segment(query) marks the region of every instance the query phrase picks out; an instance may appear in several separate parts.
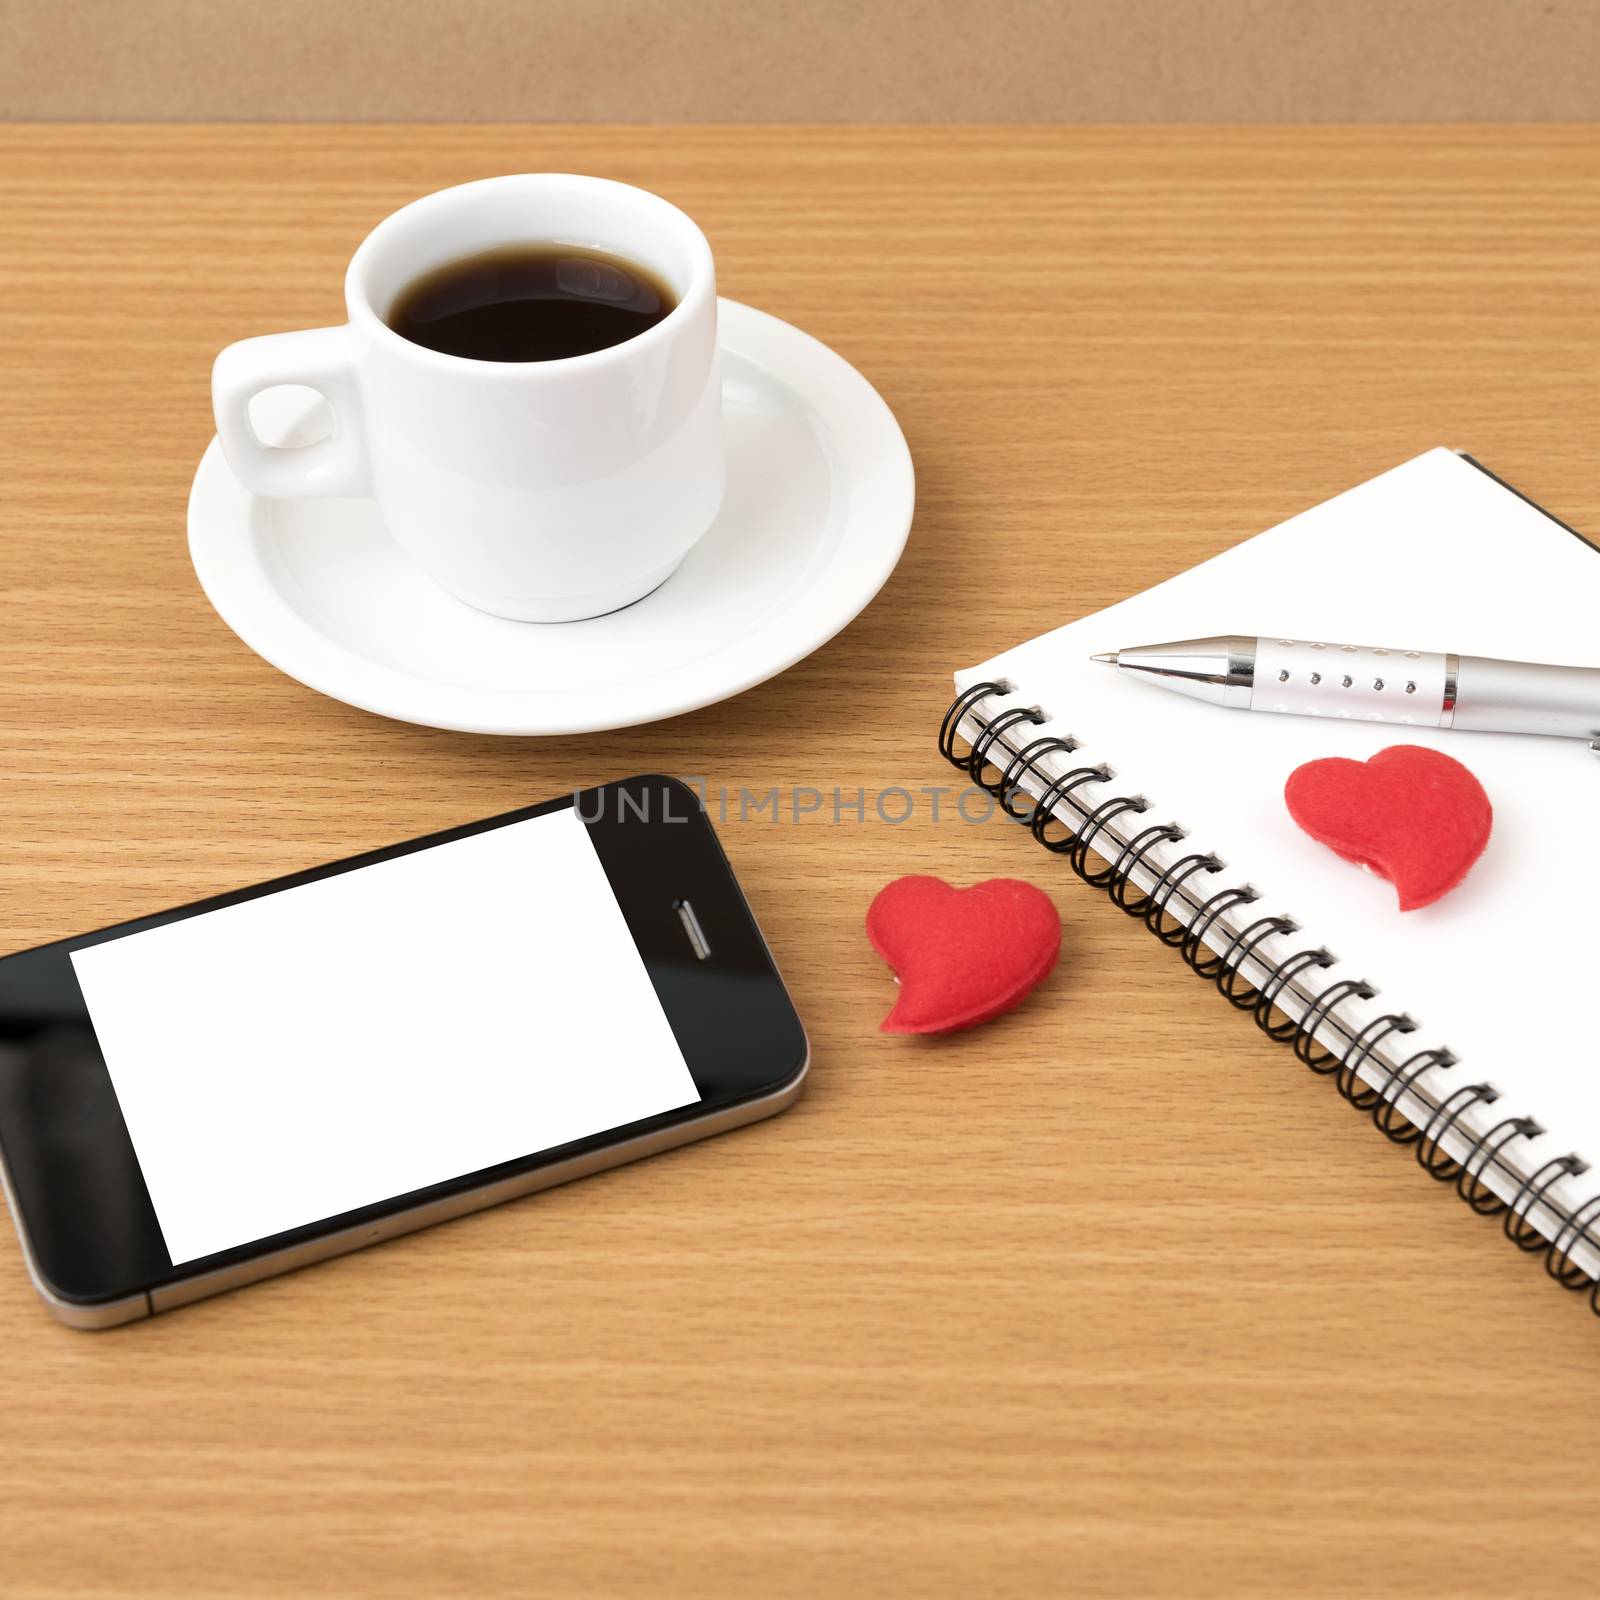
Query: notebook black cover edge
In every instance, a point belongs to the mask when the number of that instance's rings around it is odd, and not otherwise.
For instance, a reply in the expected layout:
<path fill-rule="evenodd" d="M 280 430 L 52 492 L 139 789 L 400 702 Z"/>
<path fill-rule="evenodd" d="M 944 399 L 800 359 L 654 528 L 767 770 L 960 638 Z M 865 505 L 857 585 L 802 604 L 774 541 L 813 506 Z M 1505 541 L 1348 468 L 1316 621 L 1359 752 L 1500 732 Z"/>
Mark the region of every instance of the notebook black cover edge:
<path fill-rule="evenodd" d="M 1460 458 L 1479 470 L 1486 476 L 1556 524 L 1594 551 L 1600 554 L 1600 545 L 1560 518 L 1556 516 L 1529 496 L 1501 477 L 1469 453 L 1463 450 L 1455 452 Z"/>

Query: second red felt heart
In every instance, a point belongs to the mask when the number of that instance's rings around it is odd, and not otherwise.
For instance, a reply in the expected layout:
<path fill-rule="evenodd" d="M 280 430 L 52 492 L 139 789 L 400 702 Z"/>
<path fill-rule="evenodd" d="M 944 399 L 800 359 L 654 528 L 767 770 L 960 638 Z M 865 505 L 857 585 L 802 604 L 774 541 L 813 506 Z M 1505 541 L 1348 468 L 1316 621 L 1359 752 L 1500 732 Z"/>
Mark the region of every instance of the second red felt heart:
<path fill-rule="evenodd" d="M 900 997 L 880 1028 L 888 1033 L 940 1033 L 973 1026 L 1013 1008 L 1046 976 L 1058 958 L 1061 934 L 1059 915 L 1048 895 L 1027 883 L 1006 879 L 989 880 L 959 891 L 935 876 L 900 877 L 878 893 L 867 914 L 867 931 L 872 944 L 900 979 Z"/>
<path fill-rule="evenodd" d="M 1284 798 L 1295 821 L 1306 833 L 1348 860 L 1368 867 L 1395 885 L 1402 912 L 1428 906 L 1459 884 L 1486 847 L 1493 823 L 1490 800 L 1474 775 L 1458 761 L 1431 748 L 1403 745 L 1383 749 L 1364 763 L 1344 758 L 1326 758 L 1296 768 L 1287 781 Z"/>

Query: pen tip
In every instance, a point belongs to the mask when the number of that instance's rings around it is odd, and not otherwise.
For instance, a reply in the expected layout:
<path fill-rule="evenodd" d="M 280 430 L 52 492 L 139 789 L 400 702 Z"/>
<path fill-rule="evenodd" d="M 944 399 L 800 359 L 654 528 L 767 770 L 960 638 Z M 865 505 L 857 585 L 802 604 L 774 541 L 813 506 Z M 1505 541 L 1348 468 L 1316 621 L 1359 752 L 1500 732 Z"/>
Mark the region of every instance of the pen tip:
<path fill-rule="evenodd" d="M 1091 655 L 1090 659 L 1095 662 L 1113 665 L 1118 665 L 1118 655 L 1115 651 L 1111 653 L 1101 653 Z"/>

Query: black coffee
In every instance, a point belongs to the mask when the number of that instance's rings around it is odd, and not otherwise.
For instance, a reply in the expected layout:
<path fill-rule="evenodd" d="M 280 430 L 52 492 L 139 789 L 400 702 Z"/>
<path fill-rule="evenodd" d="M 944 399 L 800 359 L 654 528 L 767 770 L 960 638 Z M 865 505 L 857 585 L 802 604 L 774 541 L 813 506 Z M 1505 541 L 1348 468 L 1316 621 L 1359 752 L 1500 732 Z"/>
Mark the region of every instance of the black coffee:
<path fill-rule="evenodd" d="M 633 338 L 666 317 L 676 306 L 676 298 L 660 276 L 636 263 L 601 251 L 543 243 L 505 246 L 468 257 L 429 272 L 399 293 L 386 319 L 393 330 L 417 344 L 445 354 L 487 361 L 524 362 L 556 360 L 604 349 Z"/>

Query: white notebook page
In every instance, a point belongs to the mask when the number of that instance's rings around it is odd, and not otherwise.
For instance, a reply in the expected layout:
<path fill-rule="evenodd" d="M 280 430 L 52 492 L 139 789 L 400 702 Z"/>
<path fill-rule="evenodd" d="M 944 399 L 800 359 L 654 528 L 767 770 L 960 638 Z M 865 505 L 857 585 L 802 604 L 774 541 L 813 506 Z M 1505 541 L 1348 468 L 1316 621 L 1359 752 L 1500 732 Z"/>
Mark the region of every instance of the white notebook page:
<path fill-rule="evenodd" d="M 1548 1194 L 1569 1209 L 1600 1190 L 1600 1053 L 1593 1033 L 1600 949 L 1600 758 L 1578 741 L 1241 712 L 1208 705 L 1125 678 L 1088 656 L 1129 646 L 1216 635 L 1264 635 L 1600 666 L 1600 553 L 1456 455 L 1437 448 L 1150 590 L 956 675 L 958 687 L 1004 678 L 1017 692 L 983 701 L 981 712 L 1037 704 L 1052 721 L 1019 730 L 1030 738 L 1068 732 L 1081 743 L 1069 765 L 1109 762 L 1116 779 L 1087 796 L 1144 795 L 1152 804 L 1137 826 L 1168 820 L 1184 825 L 1190 837 L 1150 853 L 1157 867 L 1193 850 L 1212 850 L 1228 865 L 1205 889 L 1248 883 L 1261 893 L 1249 916 L 1292 915 L 1302 931 L 1260 946 L 1269 959 L 1324 944 L 1340 961 L 1307 981 L 1319 991 L 1342 976 L 1367 978 L 1379 997 L 1339 1008 L 1348 1021 L 1405 1011 L 1420 1027 L 1396 1043 L 1405 1056 L 1432 1045 L 1450 1049 L 1459 1063 L 1424 1080 L 1435 1096 L 1485 1080 L 1501 1092 L 1495 1105 L 1470 1109 L 1457 1126 L 1479 1133 L 1511 1114 L 1533 1116 L 1547 1131 L 1507 1145 L 1504 1157 L 1526 1171 L 1569 1151 L 1592 1163 L 1588 1173 L 1559 1180 Z M 1312 841 L 1294 825 L 1283 802 L 1283 783 L 1298 764 L 1328 755 L 1360 759 L 1397 742 L 1432 746 L 1465 763 L 1485 786 L 1495 811 L 1491 843 L 1463 884 L 1432 906 L 1401 915 L 1392 886 Z M 1552 1215 L 1542 1209 L 1528 1219 L 1554 1232 Z"/>

